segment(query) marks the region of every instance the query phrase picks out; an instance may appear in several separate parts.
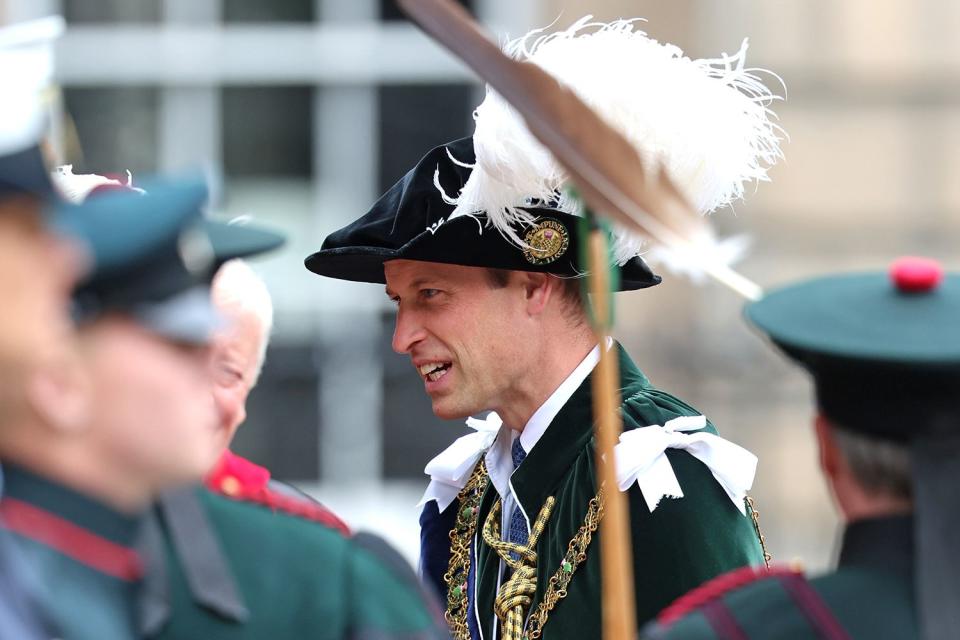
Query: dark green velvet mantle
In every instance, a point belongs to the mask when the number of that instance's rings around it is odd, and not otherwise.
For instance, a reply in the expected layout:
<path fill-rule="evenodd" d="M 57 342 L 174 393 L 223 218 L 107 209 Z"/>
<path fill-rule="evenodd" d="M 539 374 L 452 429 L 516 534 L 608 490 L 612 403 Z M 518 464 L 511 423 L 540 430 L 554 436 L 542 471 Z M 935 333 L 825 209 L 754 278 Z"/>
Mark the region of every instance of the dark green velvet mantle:
<path fill-rule="evenodd" d="M 707 580 L 736 567 L 761 564 L 764 558 L 750 517 L 741 514 L 704 464 L 683 450 L 666 451 L 685 496 L 681 499 L 664 498 L 651 514 L 636 483 L 628 492 L 632 533 L 637 619 L 642 625 L 679 596 Z M 591 380 L 589 376 L 564 406 L 511 480 L 524 511 L 533 519 L 549 495 L 557 500 L 552 516 L 537 545 L 538 563 L 537 591 L 530 611 L 536 609 L 547 587 L 548 580 L 560 565 L 569 543 L 583 523 L 589 501 L 596 495 Z M 601 625 L 599 530 L 588 549 L 586 561 L 577 569 L 569 585 L 567 597 L 556 605 L 542 631 L 544 640 L 599 638 Z M 663 424 L 676 417 L 698 415 L 698 411 L 669 394 L 655 389 L 622 348 L 618 347 L 625 430 Z M 483 639 L 500 637 L 499 629 L 494 634 L 495 616 L 492 609 L 499 582 L 499 556 L 480 540 L 477 544 L 477 578 L 476 603 Z M 489 486 L 482 500 L 478 516 L 481 526 L 497 498 L 496 490 Z M 712 423 L 705 430 L 716 433 Z"/>

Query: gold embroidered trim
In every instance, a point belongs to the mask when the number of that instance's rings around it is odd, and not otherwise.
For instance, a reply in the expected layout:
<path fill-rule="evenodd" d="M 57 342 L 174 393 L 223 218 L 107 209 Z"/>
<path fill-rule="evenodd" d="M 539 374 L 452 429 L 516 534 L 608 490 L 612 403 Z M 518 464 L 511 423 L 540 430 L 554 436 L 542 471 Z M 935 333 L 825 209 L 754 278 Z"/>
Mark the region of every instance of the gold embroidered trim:
<path fill-rule="evenodd" d="M 454 528 L 449 532 L 450 544 L 450 558 L 447 571 L 443 577 L 447 587 L 447 606 L 445 617 L 454 640 L 471 640 L 467 620 L 468 601 L 467 586 L 467 578 L 470 567 L 470 545 L 476 531 L 480 501 L 489 482 L 488 474 L 482 458 L 476 466 L 468 481 L 457 497 L 459 510 Z"/>
<path fill-rule="evenodd" d="M 750 512 L 753 525 L 762 549 L 766 568 L 770 569 L 770 564 L 772 559 L 772 555 L 768 551 L 765 538 L 761 530 L 759 520 L 759 513 L 756 509 L 754 499 L 750 496 L 745 496 L 745 502 Z"/>
<path fill-rule="evenodd" d="M 541 637 L 543 627 L 546 623 L 549 615 L 559 601 L 566 597 L 568 586 L 575 571 L 586 558 L 586 552 L 603 516 L 604 504 L 602 488 L 589 503 L 587 513 L 583 524 L 570 542 L 566 553 L 560 567 L 549 579 L 546 591 L 536 610 L 529 616 L 524 640 L 535 640 Z"/>

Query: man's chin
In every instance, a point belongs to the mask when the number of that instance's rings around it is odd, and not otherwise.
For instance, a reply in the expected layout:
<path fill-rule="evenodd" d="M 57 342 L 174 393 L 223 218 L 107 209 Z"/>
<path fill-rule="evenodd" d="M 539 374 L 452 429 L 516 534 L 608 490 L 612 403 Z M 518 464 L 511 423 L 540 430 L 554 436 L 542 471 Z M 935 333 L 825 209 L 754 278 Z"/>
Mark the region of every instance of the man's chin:
<path fill-rule="evenodd" d="M 452 401 L 452 398 L 439 398 L 432 401 L 432 410 L 435 416 L 444 420 L 452 420 L 465 419 L 483 410 L 481 409 L 474 410 L 473 407 L 468 407 Z"/>

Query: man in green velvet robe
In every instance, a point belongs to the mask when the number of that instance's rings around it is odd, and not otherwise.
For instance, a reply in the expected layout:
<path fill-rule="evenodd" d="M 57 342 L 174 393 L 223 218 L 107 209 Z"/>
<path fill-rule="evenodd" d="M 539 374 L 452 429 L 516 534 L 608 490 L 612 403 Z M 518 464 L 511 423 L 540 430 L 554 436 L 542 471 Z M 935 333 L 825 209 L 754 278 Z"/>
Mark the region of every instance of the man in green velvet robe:
<path fill-rule="evenodd" d="M 498 638 L 505 613 L 498 603 L 511 567 L 489 541 L 524 542 L 549 497 L 555 502 L 536 545 L 535 586 L 527 613 L 529 629 L 536 625 L 549 638 L 595 638 L 600 628 L 600 560 L 596 529 L 604 504 L 596 485 L 590 376 L 600 354 L 579 297 L 579 281 L 562 276 L 578 271 L 576 223 L 572 215 L 550 210 L 549 225 L 569 245 L 560 259 L 542 267 L 526 261 L 522 252 L 493 230 L 476 237 L 476 222 L 466 218 L 443 224 L 435 236 L 424 229 L 447 210 L 431 182 L 435 166 L 446 187 L 461 183 L 467 171 L 447 158 L 448 151 L 466 164 L 472 159 L 470 138 L 434 150 L 363 218 L 327 239 L 323 249 L 306 260 L 309 269 L 351 279 L 386 280 L 388 295 L 398 303 L 394 349 L 410 355 L 438 416 L 449 419 L 493 409 L 486 421 L 472 421 L 479 432 L 465 437 L 427 466 L 433 478 L 421 518 L 421 573 L 447 599 L 447 618 L 456 638 Z M 620 484 L 629 495 L 638 617 L 645 621 L 683 592 L 731 568 L 765 562 L 745 496 L 757 460 L 747 452 L 715 436 L 715 429 L 697 410 L 653 386 L 618 344 L 613 345 L 620 361 L 624 434 L 617 452 Z M 621 268 L 621 287 L 635 289 L 660 282 L 638 256 Z M 730 455 L 713 469 L 692 454 L 693 444 Z M 373 251 L 361 245 L 374 242 L 386 245 Z M 736 478 L 730 467 L 743 469 L 745 477 Z M 713 474 L 729 480 L 723 486 Z"/>
<path fill-rule="evenodd" d="M 566 192 L 566 174 L 532 136 L 516 112 L 491 89 L 475 112 L 475 135 L 433 149 L 358 220 L 328 236 L 320 250 L 306 259 L 307 269 L 327 277 L 383 284 L 397 308 L 393 350 L 409 356 L 439 417 L 453 419 L 491 412 L 485 419 L 468 421 L 478 432 L 460 439 L 426 466 L 431 479 L 421 514 L 421 574 L 446 598 L 448 623 L 456 639 L 594 638 L 600 635 L 601 597 L 597 523 L 603 518 L 604 492 L 625 491 L 629 498 L 637 616 L 643 622 L 684 591 L 734 567 L 764 564 L 764 554 L 745 494 L 753 479 L 756 457 L 717 436 L 714 426 L 694 408 L 653 386 L 618 344 L 597 344 L 580 291 L 586 270 L 583 220 L 578 202 Z M 677 48 L 648 39 L 631 20 L 599 25 L 584 19 L 556 35 L 537 31 L 506 46 L 512 55 L 546 70 L 624 134 L 646 160 L 659 164 L 703 215 L 728 204 L 778 156 L 776 128 L 768 119 L 769 91 L 742 66 L 745 48 L 736 55 L 737 65 L 684 58 Z M 620 362 L 624 431 L 616 450 L 618 488 L 596 486 L 591 381 L 602 348 L 615 350 Z M 614 289 L 640 290 L 661 282 L 639 255 L 639 240 L 614 229 Z M 675 254 L 661 256 L 681 268 L 690 262 Z M 710 239 L 700 238 L 703 252 L 717 249 Z"/>
<path fill-rule="evenodd" d="M 327 237 L 321 249 L 306 259 L 307 269 L 327 277 L 383 284 L 397 308 L 393 350 L 409 356 L 439 417 L 450 420 L 492 411 L 484 420 L 467 420 L 478 432 L 460 439 L 426 466 L 431 479 L 421 514 L 421 574 L 446 599 L 448 623 L 456 639 L 595 638 L 601 633 L 599 526 L 605 499 L 596 482 L 591 379 L 602 348 L 615 350 L 620 362 L 624 433 L 616 450 L 618 486 L 602 490 L 628 492 L 637 616 L 643 622 L 684 591 L 734 567 L 764 564 L 764 554 L 746 497 L 757 461 L 749 452 L 719 438 L 713 425 L 693 407 L 653 386 L 618 344 L 598 345 L 581 298 L 584 240 L 576 204 L 563 190 L 562 174 L 502 100 L 490 90 L 476 112 L 476 135 L 433 149 L 362 217 Z M 680 187 L 706 212 L 727 203 L 753 173 L 708 145 L 695 127 L 722 127 L 731 140 L 755 148 L 748 163 L 755 170 L 767 159 L 755 151 L 772 143 L 761 112 L 746 130 L 737 118 L 757 106 L 702 61 L 692 67 L 624 22 L 588 27 L 582 21 L 561 35 L 509 45 L 518 56 L 542 65 L 628 133 L 641 150 L 664 164 Z M 624 292 L 654 286 L 661 281 L 639 256 L 636 240 L 616 232 L 615 287 Z M 664 65 L 639 101 L 621 83 L 598 80 L 599 67 L 610 77 Z M 722 98 L 725 108 L 706 98 L 686 113 L 690 127 L 667 121 L 700 92 Z"/>

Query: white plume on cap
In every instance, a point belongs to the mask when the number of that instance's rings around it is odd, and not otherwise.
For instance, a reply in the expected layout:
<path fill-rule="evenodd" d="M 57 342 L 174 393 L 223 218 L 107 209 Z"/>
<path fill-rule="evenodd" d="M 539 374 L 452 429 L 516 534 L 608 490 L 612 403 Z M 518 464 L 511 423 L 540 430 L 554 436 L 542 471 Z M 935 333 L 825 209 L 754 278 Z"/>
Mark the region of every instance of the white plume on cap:
<path fill-rule="evenodd" d="M 0 155 L 22 151 L 39 142 L 46 131 L 51 101 L 48 92 L 52 91 L 54 61 L 53 42 L 63 33 L 65 22 L 58 15 L 0 28 L 0 84 L 3 88 L 2 100 L 0 100 Z"/>
<path fill-rule="evenodd" d="M 61 165 L 51 172 L 51 178 L 58 192 L 68 201 L 75 204 L 83 203 L 89 194 L 99 187 L 106 186 L 124 188 L 141 193 L 146 191 L 133 186 L 132 174 L 128 169 L 126 182 L 96 174 L 73 174 L 72 165 Z"/>
<path fill-rule="evenodd" d="M 620 20 L 606 24 L 593 22 L 587 15 L 566 30 L 546 35 L 539 29 L 507 44 L 504 51 L 515 58 L 536 64 L 570 89 L 631 142 L 651 169 L 659 162 L 698 211 L 704 215 L 743 197 L 745 183 L 767 180 L 767 169 L 783 156 L 779 147 L 781 131 L 769 104 L 777 98 L 745 64 L 746 39 L 736 54 L 715 59 L 691 60 L 676 46 L 657 42 L 635 27 L 638 20 Z M 518 245 L 524 246 L 516 227 L 532 224 L 536 216 L 519 208 L 538 200 L 557 203 L 560 210 L 576 214 L 579 203 L 563 193 L 567 175 L 547 150 L 529 132 L 521 116 L 488 85 L 485 99 L 474 112 L 476 164 L 457 197 L 444 193 L 445 200 L 457 206 L 450 217 L 486 215 L 487 222 Z M 616 261 L 621 265 L 638 254 L 643 241 L 618 229 L 613 249 Z"/>

